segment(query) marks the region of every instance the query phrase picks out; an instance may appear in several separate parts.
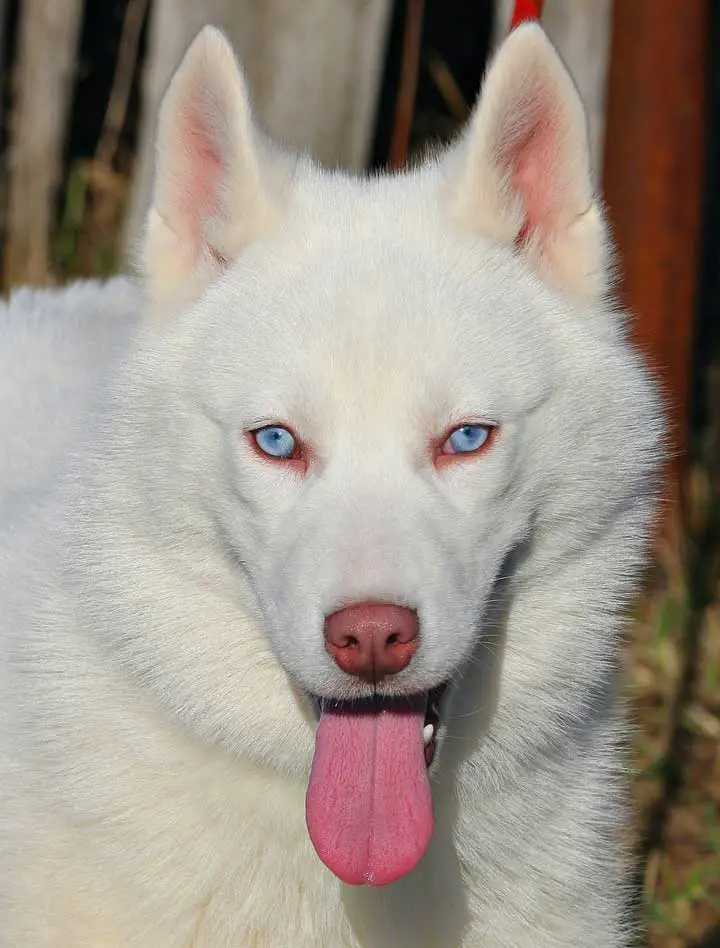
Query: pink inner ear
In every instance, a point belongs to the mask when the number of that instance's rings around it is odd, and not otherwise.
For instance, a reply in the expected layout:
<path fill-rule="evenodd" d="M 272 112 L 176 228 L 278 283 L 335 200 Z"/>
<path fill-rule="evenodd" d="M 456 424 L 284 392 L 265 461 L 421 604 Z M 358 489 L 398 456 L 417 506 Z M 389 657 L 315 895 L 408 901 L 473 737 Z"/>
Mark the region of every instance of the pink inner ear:
<path fill-rule="evenodd" d="M 509 177 L 512 189 L 521 195 L 524 212 L 524 223 L 516 238 L 516 244 L 523 244 L 531 235 L 541 240 L 551 227 L 553 218 L 558 209 L 558 164 L 560 160 L 559 137 L 557 117 L 547 102 L 537 96 L 527 109 L 527 117 L 520 127 L 513 129 L 512 137 L 501 144 L 500 151 L 509 169 Z"/>
<path fill-rule="evenodd" d="M 220 211 L 219 200 L 222 184 L 227 174 L 227 164 L 220 147 L 222 130 L 216 127 L 219 109 L 206 95 L 188 103 L 181 120 L 178 132 L 184 159 L 182 163 L 176 198 L 176 210 L 183 223 L 183 227 L 191 242 L 198 250 L 205 242 L 202 225 L 203 220 L 216 215 Z M 222 258 L 210 248 L 206 248 L 222 262 Z"/>

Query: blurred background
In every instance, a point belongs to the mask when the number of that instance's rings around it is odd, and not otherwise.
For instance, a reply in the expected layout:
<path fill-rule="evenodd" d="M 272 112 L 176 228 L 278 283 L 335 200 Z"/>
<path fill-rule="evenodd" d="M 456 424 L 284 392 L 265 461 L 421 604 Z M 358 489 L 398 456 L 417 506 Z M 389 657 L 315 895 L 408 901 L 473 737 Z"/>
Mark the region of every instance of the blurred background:
<path fill-rule="evenodd" d="M 623 683 L 638 722 L 631 755 L 635 817 L 631 841 L 637 858 L 633 893 L 647 926 L 641 942 L 651 948 L 720 947 L 720 1 L 712 0 L 546 0 L 542 22 L 574 76 L 588 111 L 592 160 L 619 249 L 618 294 L 633 312 L 635 337 L 665 387 L 676 451 L 667 472 L 666 502 L 655 546 L 655 562 L 630 624 Z M 157 107 L 173 70 L 199 26 L 208 21 L 224 27 L 244 63 L 261 123 L 277 138 L 326 162 L 356 171 L 401 166 L 426 146 L 451 139 L 468 116 L 491 51 L 508 31 L 513 0 L 170 0 L 0 0 L 0 281 L 4 293 L 21 283 L 52 284 L 83 276 L 102 276 L 124 269 L 142 225 L 152 179 L 152 141 Z"/>

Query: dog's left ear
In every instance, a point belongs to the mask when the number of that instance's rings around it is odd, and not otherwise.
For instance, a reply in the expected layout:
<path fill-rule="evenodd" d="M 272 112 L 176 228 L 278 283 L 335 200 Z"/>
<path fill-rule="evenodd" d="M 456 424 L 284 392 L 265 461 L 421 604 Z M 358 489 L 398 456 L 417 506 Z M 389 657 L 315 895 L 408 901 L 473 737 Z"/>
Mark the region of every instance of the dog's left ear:
<path fill-rule="evenodd" d="M 573 81 L 540 26 L 531 23 L 517 28 L 506 40 L 491 65 L 465 139 L 458 152 L 460 166 L 452 171 L 452 214 L 474 230 L 529 256 L 543 278 L 558 288 L 586 297 L 596 297 L 606 290 L 609 239 L 601 208 L 593 190 L 584 110 Z"/>

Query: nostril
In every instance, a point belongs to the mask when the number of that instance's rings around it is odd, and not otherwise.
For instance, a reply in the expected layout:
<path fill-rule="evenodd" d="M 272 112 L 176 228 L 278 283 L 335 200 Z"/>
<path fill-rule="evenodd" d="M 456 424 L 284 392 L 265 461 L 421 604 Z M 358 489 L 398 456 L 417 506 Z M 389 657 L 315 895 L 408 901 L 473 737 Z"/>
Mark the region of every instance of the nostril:
<path fill-rule="evenodd" d="M 336 637 L 334 641 L 330 641 L 332 645 L 338 648 L 358 648 L 360 644 L 357 638 L 354 636 L 348 634 L 346 635 Z"/>

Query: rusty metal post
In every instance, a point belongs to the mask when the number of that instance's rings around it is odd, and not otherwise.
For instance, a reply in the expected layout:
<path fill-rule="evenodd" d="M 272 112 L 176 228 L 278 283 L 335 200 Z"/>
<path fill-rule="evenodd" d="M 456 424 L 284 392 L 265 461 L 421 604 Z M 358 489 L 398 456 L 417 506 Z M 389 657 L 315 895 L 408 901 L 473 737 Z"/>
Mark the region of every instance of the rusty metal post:
<path fill-rule="evenodd" d="M 703 187 L 706 152 L 708 35 L 712 0 L 615 0 L 611 56 L 608 79 L 604 174 L 604 188 L 612 227 L 620 250 L 621 298 L 635 315 L 636 337 L 651 363 L 663 378 L 670 403 L 674 442 L 681 453 L 688 447 L 688 386 L 700 262 Z M 677 458 L 673 471 L 676 486 L 683 467 L 683 458 Z"/>

